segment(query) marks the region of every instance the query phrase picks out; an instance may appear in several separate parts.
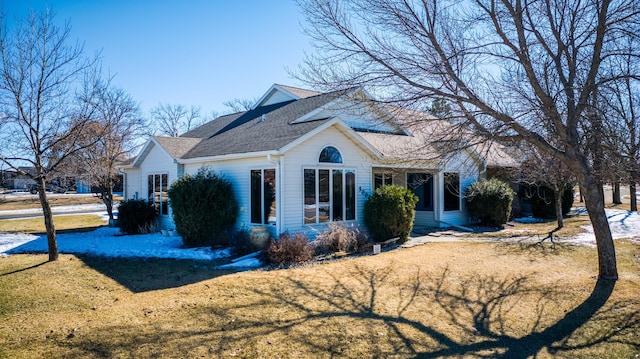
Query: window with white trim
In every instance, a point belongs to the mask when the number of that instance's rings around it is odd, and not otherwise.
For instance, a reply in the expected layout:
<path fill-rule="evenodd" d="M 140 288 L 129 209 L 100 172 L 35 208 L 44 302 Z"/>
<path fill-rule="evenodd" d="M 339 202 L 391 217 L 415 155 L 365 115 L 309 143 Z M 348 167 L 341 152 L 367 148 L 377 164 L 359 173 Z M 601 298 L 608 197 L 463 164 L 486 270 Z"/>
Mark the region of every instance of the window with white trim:
<path fill-rule="evenodd" d="M 444 211 L 453 211 L 460 210 L 460 178 L 458 173 L 444 173 Z"/>
<path fill-rule="evenodd" d="M 384 172 L 374 172 L 374 190 L 387 185 L 392 185 L 393 183 L 393 175 L 392 173 Z"/>
<path fill-rule="evenodd" d="M 415 208 L 416 211 L 433 211 L 433 175 L 429 173 L 407 173 L 407 187 L 419 198 Z"/>
<path fill-rule="evenodd" d="M 356 185 L 355 178 L 355 170 L 346 169 L 305 168 L 304 173 L 304 224 L 310 224 L 346 220 L 355 220 L 355 215 L 356 196 L 355 189 Z"/>
<path fill-rule="evenodd" d="M 162 173 L 160 174 L 152 174 L 148 175 L 148 201 L 153 204 L 156 208 L 157 212 L 162 215 L 168 215 L 168 173 Z"/>
<path fill-rule="evenodd" d="M 259 170 L 251 170 L 251 223 L 256 224 L 276 224 L 276 180 L 275 169 L 261 169 Z"/>

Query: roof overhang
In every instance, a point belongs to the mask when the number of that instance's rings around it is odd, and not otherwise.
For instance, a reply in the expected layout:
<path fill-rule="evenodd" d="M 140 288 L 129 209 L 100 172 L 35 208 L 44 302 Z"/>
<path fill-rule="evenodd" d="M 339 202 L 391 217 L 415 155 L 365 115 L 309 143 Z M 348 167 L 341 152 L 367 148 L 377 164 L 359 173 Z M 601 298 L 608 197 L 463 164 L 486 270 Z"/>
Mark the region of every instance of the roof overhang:
<path fill-rule="evenodd" d="M 338 117 L 331 118 L 332 119 L 281 148 L 278 152 L 282 154 L 305 142 L 310 138 L 315 136 L 331 127 L 335 127 L 353 141 L 357 145 L 370 155 L 379 159 L 383 158 L 383 154 L 375 148 L 342 120 Z"/>
<path fill-rule="evenodd" d="M 176 160 L 152 135 L 145 144 L 130 166 L 132 168 L 139 167 L 146 157 L 154 147 L 154 146 L 158 146 L 167 156 L 175 161 Z M 122 168 L 127 168 L 126 166 Z"/>

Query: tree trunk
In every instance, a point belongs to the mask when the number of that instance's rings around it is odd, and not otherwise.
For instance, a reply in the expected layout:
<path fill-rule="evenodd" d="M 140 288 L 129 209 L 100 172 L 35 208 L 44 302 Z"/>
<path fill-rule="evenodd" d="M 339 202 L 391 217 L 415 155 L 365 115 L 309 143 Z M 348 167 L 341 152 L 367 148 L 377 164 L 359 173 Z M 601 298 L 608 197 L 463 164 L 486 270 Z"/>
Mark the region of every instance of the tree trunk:
<path fill-rule="evenodd" d="M 614 183 L 613 187 L 613 191 L 612 195 L 613 199 L 613 204 L 622 204 L 621 197 L 621 195 L 620 180 L 616 180 Z"/>
<path fill-rule="evenodd" d="M 598 253 L 599 271 L 599 278 L 609 280 L 615 280 L 618 278 L 615 249 L 613 240 L 604 206 L 602 193 L 602 189 L 591 174 L 587 172 L 580 177 L 580 186 L 584 189 L 585 201 L 586 206 L 594 231 Z"/>
<path fill-rule="evenodd" d="M 629 187 L 630 191 L 630 210 L 633 211 L 638 211 L 637 206 L 637 199 L 636 190 L 637 192 L 636 185 L 636 178 L 632 178 L 632 179 L 631 183 Z"/>
<path fill-rule="evenodd" d="M 54 261 L 58 260 L 58 249 L 55 228 L 53 220 L 53 215 L 51 207 L 47 197 L 46 190 L 46 186 L 45 179 L 41 177 L 38 180 L 37 186 L 38 186 L 39 199 L 43 210 L 44 222 L 47 234 L 49 261 Z"/>
<path fill-rule="evenodd" d="M 113 209 L 113 193 L 112 189 L 106 189 L 102 191 L 102 199 L 104 204 L 105 204 L 109 219 L 109 220 L 113 221 L 114 220 Z"/>
<path fill-rule="evenodd" d="M 560 229 L 564 227 L 563 215 L 562 206 L 562 191 L 556 190 L 554 190 L 556 216 L 558 227 L 556 228 Z"/>
<path fill-rule="evenodd" d="M 579 186 L 579 202 L 582 203 L 584 202 L 584 197 L 582 187 L 583 186 Z"/>

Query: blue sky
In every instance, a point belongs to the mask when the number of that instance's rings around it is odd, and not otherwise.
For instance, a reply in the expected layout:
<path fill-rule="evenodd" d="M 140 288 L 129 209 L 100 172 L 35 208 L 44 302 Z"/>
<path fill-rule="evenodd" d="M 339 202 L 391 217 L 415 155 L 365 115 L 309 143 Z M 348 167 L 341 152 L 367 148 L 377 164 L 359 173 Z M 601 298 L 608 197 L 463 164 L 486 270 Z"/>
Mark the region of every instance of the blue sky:
<path fill-rule="evenodd" d="M 129 0 L 92 1 L 88 0 L 5 0 L 3 6 L 8 16 L 27 13 L 29 9 L 40 10 L 48 6 L 56 13 L 55 22 L 62 25 L 67 19 L 72 27 L 72 38 L 84 43 L 86 52 L 90 54 L 101 51 L 104 70 L 116 75 L 114 83 L 128 92 L 140 103 L 145 115 L 160 102 L 201 106 L 204 113 L 227 110 L 222 103 L 227 100 L 259 97 L 274 83 L 301 86 L 299 82 L 291 78 L 286 69 L 295 70 L 310 47 L 308 40 L 301 32 L 302 16 L 293 0 L 272 0 L 268 1 L 250 0 L 235 1 L 211 0 L 207 1 Z"/>

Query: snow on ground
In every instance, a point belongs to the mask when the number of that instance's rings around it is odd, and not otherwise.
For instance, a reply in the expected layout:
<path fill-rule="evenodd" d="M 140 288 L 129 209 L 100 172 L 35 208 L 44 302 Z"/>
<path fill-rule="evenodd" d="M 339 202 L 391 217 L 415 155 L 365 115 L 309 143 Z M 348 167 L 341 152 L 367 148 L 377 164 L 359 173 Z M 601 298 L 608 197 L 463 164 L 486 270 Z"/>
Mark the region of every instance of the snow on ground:
<path fill-rule="evenodd" d="M 57 236 L 60 253 L 81 253 L 100 256 L 115 257 L 173 258 L 178 259 L 211 260 L 221 258 L 227 258 L 231 256 L 229 249 L 215 250 L 208 248 L 183 248 L 181 238 L 177 236 L 164 236 L 159 233 L 140 235 L 120 235 L 119 229 L 103 227 L 91 232 L 63 234 Z M 47 251 L 47 241 L 45 235 L 38 235 L 0 233 L 0 257 L 16 253 L 29 253 L 38 252 L 43 253 Z M 612 233 L 615 239 L 624 238 L 631 238 L 640 244 L 640 213 L 621 210 L 607 210 Z M 595 240 L 592 227 L 588 225 L 584 227 L 586 232 L 566 241 L 572 243 L 595 246 Z M 221 268 L 253 268 L 261 266 L 261 262 L 255 258 L 249 258 L 221 266 Z"/>
<path fill-rule="evenodd" d="M 59 252 L 64 253 L 81 253 L 99 256 L 120 257 L 143 257 L 166 258 L 205 260 L 229 257 L 231 252 L 227 249 L 214 251 L 209 248 L 183 248 L 181 238 L 177 236 L 164 236 L 159 233 L 136 235 L 120 235 L 118 228 L 103 227 L 91 232 L 63 234 L 57 234 Z M 46 235 L 30 235 L 1 233 L 0 238 L 0 251 L 8 254 L 21 253 L 47 252 L 47 240 Z"/>
<path fill-rule="evenodd" d="M 635 212 L 623 210 L 607 209 L 606 211 L 612 234 L 614 239 L 628 238 L 640 244 L 640 212 Z M 584 245 L 595 246 L 595 238 L 592 226 L 590 224 L 582 227 L 587 231 L 567 240 L 567 242 Z M 585 213 L 586 215 L 586 211 L 581 211 Z"/>

